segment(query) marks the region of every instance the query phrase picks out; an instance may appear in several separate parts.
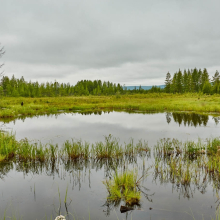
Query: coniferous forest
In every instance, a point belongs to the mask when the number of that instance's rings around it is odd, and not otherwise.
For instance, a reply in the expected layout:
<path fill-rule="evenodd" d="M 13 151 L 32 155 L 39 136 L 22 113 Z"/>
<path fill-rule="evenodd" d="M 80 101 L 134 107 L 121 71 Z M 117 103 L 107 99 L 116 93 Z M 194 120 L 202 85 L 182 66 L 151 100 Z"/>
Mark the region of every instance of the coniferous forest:
<path fill-rule="evenodd" d="M 30 82 L 25 81 L 24 77 L 19 78 L 21 79 L 16 79 L 14 75 L 10 78 L 7 76 L 3 76 L 1 80 L 0 89 L 0 96 L 11 97 L 46 97 L 69 96 L 77 96 L 100 95 L 110 95 L 125 94 L 148 93 L 179 93 L 177 94 L 186 93 L 192 93 L 215 94 L 220 94 L 220 75 L 217 69 L 214 75 L 211 80 L 207 70 L 205 67 L 203 70 L 195 68 L 194 69 L 181 71 L 181 70 L 173 74 L 173 78 L 169 72 L 167 72 L 165 80 L 165 87 L 161 88 L 157 86 L 152 86 L 151 90 L 145 90 L 141 88 L 141 85 L 133 90 L 127 90 L 126 86 L 110 82 L 103 82 L 100 80 L 81 80 L 74 86 L 69 83 L 60 83 L 56 81 L 43 83 L 34 82 L 28 81 Z"/>
<path fill-rule="evenodd" d="M 200 92 L 206 94 L 216 94 L 220 93 L 220 76 L 218 71 L 217 70 L 211 80 L 210 79 L 209 75 L 206 68 L 203 69 L 203 70 L 195 68 L 193 69 L 189 70 L 184 70 L 183 73 L 180 69 L 178 72 L 174 73 L 173 78 L 171 78 L 171 74 L 168 72 L 166 75 L 164 92 L 169 93 L 196 93 Z"/>

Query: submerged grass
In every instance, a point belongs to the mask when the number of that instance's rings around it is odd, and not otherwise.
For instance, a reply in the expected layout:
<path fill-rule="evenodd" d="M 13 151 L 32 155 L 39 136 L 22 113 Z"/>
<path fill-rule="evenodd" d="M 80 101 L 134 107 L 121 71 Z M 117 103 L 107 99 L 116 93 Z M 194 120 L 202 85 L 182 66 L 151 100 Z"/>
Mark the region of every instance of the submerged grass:
<path fill-rule="evenodd" d="M 162 94 L 154 93 L 149 94 L 122 95 L 119 100 L 116 95 L 110 96 L 89 96 L 73 97 L 75 96 L 67 97 L 56 97 L 34 98 L 27 98 L 21 97 L 17 98 L 9 97 L 5 97 L 1 98 L 0 111 L 0 118 L 15 117 L 22 115 L 26 116 L 29 115 L 33 115 L 49 113 L 56 113 L 61 110 L 66 111 L 76 111 L 74 110 L 86 111 L 118 110 L 137 111 L 150 112 L 155 111 L 159 112 L 166 111 L 184 111 L 207 112 L 211 112 L 220 113 L 220 95 L 203 95 L 194 93 L 184 94 L 174 94 L 160 93 Z M 21 102 L 23 102 L 25 106 L 21 106 Z"/>

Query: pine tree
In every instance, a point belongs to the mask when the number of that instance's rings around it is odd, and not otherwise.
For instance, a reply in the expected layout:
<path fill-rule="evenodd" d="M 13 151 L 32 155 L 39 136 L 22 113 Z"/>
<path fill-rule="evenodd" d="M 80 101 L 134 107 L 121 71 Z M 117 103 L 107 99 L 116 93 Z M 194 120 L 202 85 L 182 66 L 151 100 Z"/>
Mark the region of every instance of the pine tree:
<path fill-rule="evenodd" d="M 203 88 L 206 82 L 209 82 L 209 75 L 206 68 L 204 68 L 204 69 L 201 76 L 201 87 L 203 91 Z M 206 86 L 207 88 L 208 83 Z"/>
<path fill-rule="evenodd" d="M 171 90 L 172 93 L 177 93 L 178 92 L 177 85 L 177 73 L 174 73 L 174 75 L 172 79 Z"/>
<path fill-rule="evenodd" d="M 199 76 L 197 68 L 194 68 L 192 71 L 192 76 L 193 88 L 193 92 L 198 92 L 199 90 Z"/>
<path fill-rule="evenodd" d="M 218 71 L 217 69 L 213 77 L 212 82 L 213 85 L 218 84 L 219 84 L 220 80 L 220 75 Z"/>
<path fill-rule="evenodd" d="M 182 83 L 182 73 L 180 69 L 179 70 L 177 74 L 176 85 L 178 93 L 182 93 L 183 88 Z"/>
<path fill-rule="evenodd" d="M 219 93 L 220 91 L 220 75 L 218 71 L 216 70 L 215 74 L 214 75 L 212 80 L 212 84 L 213 88 L 212 89 L 212 93 Z"/>
<path fill-rule="evenodd" d="M 171 91 L 171 86 L 172 82 L 171 75 L 169 72 L 166 74 L 165 85 L 165 91 L 166 93 L 170 93 Z"/>
<path fill-rule="evenodd" d="M 184 70 L 183 79 L 183 92 L 185 93 L 189 92 L 189 88 L 188 75 L 186 70 Z"/>
<path fill-rule="evenodd" d="M 190 72 L 189 68 L 187 72 L 188 78 L 188 79 L 189 92 L 194 92 L 194 86 L 192 76 L 191 70 Z"/>

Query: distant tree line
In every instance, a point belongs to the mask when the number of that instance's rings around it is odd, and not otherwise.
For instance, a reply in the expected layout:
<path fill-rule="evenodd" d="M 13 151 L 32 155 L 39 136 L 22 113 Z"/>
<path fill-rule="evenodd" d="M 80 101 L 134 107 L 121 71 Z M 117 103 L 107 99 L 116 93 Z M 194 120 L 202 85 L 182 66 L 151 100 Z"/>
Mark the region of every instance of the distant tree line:
<path fill-rule="evenodd" d="M 0 83 L 0 95 L 10 97 L 48 97 L 65 96 L 69 96 L 76 95 L 74 96 L 89 95 L 106 95 L 123 94 L 123 87 L 119 84 L 114 84 L 110 82 L 103 82 L 100 80 L 93 80 L 95 81 L 87 80 L 82 80 L 78 82 L 74 87 L 68 83 L 50 82 L 43 83 L 33 82 L 29 81 L 29 82 L 25 81 L 24 76 L 17 80 L 14 75 L 10 78 L 7 76 L 3 76 Z"/>
<path fill-rule="evenodd" d="M 195 68 L 193 69 L 189 70 L 184 70 L 183 73 L 180 69 L 178 72 L 174 73 L 173 77 L 171 79 L 171 74 L 168 72 L 166 75 L 164 92 L 169 93 L 196 93 L 201 92 L 205 94 L 211 94 L 220 93 L 220 75 L 218 71 L 217 70 L 211 80 L 210 81 L 209 75 L 206 68 L 203 69 L 203 70 Z"/>
<path fill-rule="evenodd" d="M 149 90 L 144 90 L 141 86 L 137 87 L 136 86 L 133 90 L 129 90 L 124 86 L 110 82 L 103 82 L 100 80 L 81 80 L 74 86 L 69 83 L 60 83 L 55 80 L 54 82 L 39 83 L 37 82 L 25 81 L 24 76 L 17 80 L 13 75 L 10 79 L 7 75 L 2 77 L 0 83 L 0 96 L 15 97 L 45 97 L 68 96 L 106 95 L 134 94 L 159 93 L 165 92 L 168 93 L 196 93 L 200 92 L 206 94 L 220 94 L 220 75 L 217 70 L 210 81 L 209 75 L 205 67 L 203 70 L 195 68 L 194 69 L 175 72 L 172 78 L 169 72 L 166 75 L 165 84 L 165 88 L 154 86 Z"/>

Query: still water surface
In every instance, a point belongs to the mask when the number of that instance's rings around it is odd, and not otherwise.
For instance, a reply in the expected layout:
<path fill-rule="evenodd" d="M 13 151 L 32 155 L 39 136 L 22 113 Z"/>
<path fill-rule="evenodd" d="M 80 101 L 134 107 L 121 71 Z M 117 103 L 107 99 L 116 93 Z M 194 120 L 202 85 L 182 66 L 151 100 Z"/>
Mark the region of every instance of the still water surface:
<path fill-rule="evenodd" d="M 23 216 L 23 219 L 46 219 L 45 217 L 54 219 L 60 213 L 65 215 L 69 214 L 66 219 L 150 219 L 154 220 L 161 219 L 194 219 L 211 219 L 210 216 L 215 217 L 215 211 L 218 204 L 218 199 L 215 191 L 212 186 L 211 180 L 207 183 L 204 190 L 199 189 L 193 185 L 186 188 L 180 187 L 170 182 L 163 182 L 156 176 L 153 170 L 150 170 L 150 174 L 141 184 L 147 188 L 142 195 L 141 203 L 141 207 L 136 207 L 136 210 L 125 213 L 119 213 L 120 205 L 124 205 L 123 203 L 116 206 L 106 203 L 107 191 L 102 181 L 113 171 L 110 169 L 107 161 L 98 162 L 88 161 L 87 164 L 70 162 L 57 161 L 39 165 L 17 164 L 11 163 L 1 164 L 0 171 L 1 175 L 0 186 L 1 191 L 0 208 L 1 216 L 4 215 L 4 211 L 7 210 L 8 215 Z M 16 132 L 16 137 L 18 140 L 26 138 L 35 142 L 40 141 L 44 143 L 57 143 L 60 145 L 65 141 L 72 138 L 79 139 L 92 143 L 104 140 L 104 136 L 111 134 L 115 137 L 119 138 L 121 143 L 130 141 L 133 137 L 135 142 L 141 139 L 147 141 L 150 147 L 154 145 L 160 138 L 176 138 L 180 140 L 198 140 L 199 136 L 203 141 L 207 138 L 219 136 L 219 118 L 205 115 L 176 113 L 142 114 L 119 112 L 109 112 L 111 113 L 93 114 L 88 115 L 77 113 L 70 113 L 21 119 L 5 124 L 4 130 Z M 140 174 L 155 162 L 152 155 L 151 157 L 140 158 L 135 162 L 131 163 L 127 162 L 129 169 L 137 169 Z M 67 204 L 63 203 L 67 192 Z M 118 165 L 119 170 L 123 170 L 123 165 Z"/>
<path fill-rule="evenodd" d="M 125 142 L 129 142 L 130 138 L 132 138 L 136 141 L 140 140 L 140 139 L 148 141 L 149 145 L 150 146 L 156 143 L 160 138 L 176 138 L 180 140 L 197 140 L 199 136 L 202 139 L 219 136 L 219 118 L 206 115 L 179 113 L 172 113 L 144 114 L 117 112 L 109 112 L 111 113 L 93 114 L 86 114 L 74 113 L 34 117 L 32 118 L 18 119 L 5 125 L 5 129 L 14 131 L 18 140 L 25 138 L 35 141 L 40 141 L 44 143 L 52 142 L 62 144 L 63 142 L 72 138 L 79 139 L 92 143 L 104 140 L 104 136 L 108 136 L 110 134 L 120 139 L 121 143 Z"/>

